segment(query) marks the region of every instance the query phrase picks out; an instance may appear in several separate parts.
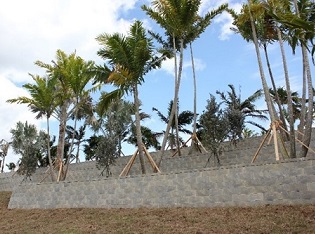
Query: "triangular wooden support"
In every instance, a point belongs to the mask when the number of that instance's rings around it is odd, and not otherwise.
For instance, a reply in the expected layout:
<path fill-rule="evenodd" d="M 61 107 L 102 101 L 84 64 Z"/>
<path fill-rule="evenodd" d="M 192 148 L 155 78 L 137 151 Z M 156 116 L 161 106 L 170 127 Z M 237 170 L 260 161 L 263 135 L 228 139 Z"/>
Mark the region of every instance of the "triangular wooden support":
<path fill-rule="evenodd" d="M 279 161 L 280 159 L 279 152 L 278 139 L 276 138 L 280 137 L 281 139 L 281 144 L 282 148 L 285 152 L 285 154 L 287 154 L 284 143 L 280 135 L 278 137 L 277 132 L 281 125 L 281 121 L 276 121 L 272 122 L 270 127 L 263 139 L 263 140 L 259 146 L 251 162 L 253 163 L 256 159 L 264 144 L 268 137 L 270 136 L 268 143 L 268 145 L 273 137 L 274 143 L 276 157 L 276 160 Z"/>
<path fill-rule="evenodd" d="M 195 133 L 193 133 L 185 143 L 184 141 L 184 144 L 179 148 L 181 148 L 187 145 L 187 143 L 191 140 L 192 140 L 192 144 L 195 144 L 200 152 L 202 152 L 203 149 L 206 154 L 207 152 L 207 151 L 204 146 L 203 146 L 201 142 Z M 178 149 L 177 149 L 172 156 L 173 157 L 178 153 Z"/>
<path fill-rule="evenodd" d="M 270 136 L 270 138 L 268 142 L 268 144 L 270 143 L 272 136 L 274 140 L 275 153 L 276 155 L 276 160 L 279 161 L 280 160 L 278 146 L 278 142 L 277 137 L 278 139 L 277 131 L 280 130 L 278 131 L 282 130 L 288 134 L 290 133 L 282 127 L 282 122 L 280 121 L 274 121 L 271 125 L 265 136 L 264 136 L 263 140 L 257 150 L 251 162 L 253 163 L 256 159 L 268 136 Z M 279 134 L 281 145 L 285 155 L 288 156 L 288 152 L 287 151 L 284 143 L 283 140 Z M 308 148 L 311 152 L 315 154 L 315 151 L 312 149 L 308 147 L 302 142 L 299 139 L 295 138 L 295 140 L 305 147 Z"/>
<path fill-rule="evenodd" d="M 137 156 L 139 152 L 139 150 L 137 149 L 130 159 L 127 164 L 124 168 L 119 176 L 127 176 L 129 173 L 131 168 L 134 163 Z M 154 172 L 158 172 L 158 173 L 162 172 L 160 170 L 154 161 L 152 157 L 145 147 L 146 146 L 143 146 L 143 150 L 150 164 L 153 169 Z"/>

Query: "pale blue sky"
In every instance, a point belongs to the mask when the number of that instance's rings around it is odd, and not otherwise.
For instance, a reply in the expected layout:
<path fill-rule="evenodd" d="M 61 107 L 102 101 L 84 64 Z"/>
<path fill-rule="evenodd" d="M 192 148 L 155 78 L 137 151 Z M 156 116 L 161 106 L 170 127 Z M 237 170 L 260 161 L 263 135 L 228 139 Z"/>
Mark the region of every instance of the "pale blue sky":
<path fill-rule="evenodd" d="M 143 20 L 145 26 L 153 30 L 158 30 L 154 22 L 145 15 L 139 7 L 143 4 L 147 4 L 151 1 L 143 0 L 96 0 L 92 1 L 82 0 L 48 0 L 44 1 L 36 0 L 23 1 L 15 0 L 9 0 L 0 9 L 0 33 L 1 37 L 0 50 L 0 139 L 10 140 L 9 130 L 14 127 L 17 121 L 28 121 L 35 124 L 40 128 L 45 128 L 44 120 L 38 122 L 25 106 L 4 103 L 7 99 L 27 95 L 20 85 L 31 81 L 28 73 L 43 75 L 43 71 L 37 68 L 34 63 L 37 59 L 48 63 L 55 58 L 57 48 L 69 53 L 76 50 L 78 55 L 87 60 L 93 60 L 100 65 L 103 61 L 95 54 L 100 47 L 94 38 L 103 32 L 110 33 L 119 32 L 124 33 L 129 30 L 129 25 L 136 19 Z M 233 84 L 237 90 L 241 89 L 241 94 L 244 99 L 262 87 L 255 53 L 254 46 L 229 30 L 231 19 L 226 13 L 214 20 L 210 26 L 193 45 L 196 65 L 198 101 L 197 112 L 201 113 L 205 108 L 209 93 L 215 94 L 216 90 L 228 91 L 228 84 Z M 153 106 L 166 114 L 168 103 L 173 98 L 174 90 L 173 61 L 166 61 L 160 70 L 150 72 L 145 79 L 145 83 L 140 89 L 140 98 L 143 104 L 142 109 L 151 115 L 151 119 L 143 123 L 156 131 L 165 130 L 165 126 L 152 111 Z M 189 52 L 185 51 L 183 76 L 180 91 L 180 111 L 187 110 L 193 110 L 193 82 L 192 78 Z M 293 57 L 291 50 L 286 48 L 287 53 L 292 90 L 300 92 L 301 86 L 302 67 L 300 51 Z M 276 43 L 270 47 L 270 57 L 277 85 L 284 86 L 284 81 L 280 51 Z M 242 1 L 233 0 L 204 0 L 201 13 L 227 1 L 235 9 L 239 11 Z M 6 162 L 16 162 L 18 157 L 14 155 L 10 152 Z M 125 154 L 133 154 L 134 148 L 127 148 Z M 262 99 L 257 106 L 262 108 L 266 107 Z M 267 70 L 265 70 L 266 77 L 268 78 Z M 312 73 L 315 68 L 312 64 Z M 265 126 L 270 126 L 268 121 Z"/>

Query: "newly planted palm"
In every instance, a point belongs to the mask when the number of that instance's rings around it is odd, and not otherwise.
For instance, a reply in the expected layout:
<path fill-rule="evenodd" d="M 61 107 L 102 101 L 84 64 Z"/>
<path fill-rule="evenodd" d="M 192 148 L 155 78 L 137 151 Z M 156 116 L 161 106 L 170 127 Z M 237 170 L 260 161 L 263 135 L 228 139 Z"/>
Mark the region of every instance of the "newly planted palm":
<path fill-rule="evenodd" d="M 140 20 L 135 22 L 131 27 L 127 36 L 116 33 L 112 35 L 108 34 L 103 34 L 97 37 L 98 42 L 103 46 L 98 52 L 98 55 L 107 60 L 112 69 L 105 82 L 112 84 L 118 88 L 118 94 L 128 93 L 131 92 L 134 98 L 137 144 L 138 147 L 142 173 L 145 173 L 143 154 L 143 146 L 141 130 L 139 105 L 140 106 L 138 87 L 140 85 L 144 82 L 144 75 L 152 69 L 160 66 L 161 60 L 157 55 L 156 57 L 152 41 L 148 38 Z"/>
<path fill-rule="evenodd" d="M 245 129 L 245 124 L 248 123 L 257 127 L 266 132 L 266 129 L 259 124 L 251 120 L 246 120 L 249 118 L 255 118 L 261 120 L 265 120 L 269 119 L 265 115 L 266 111 L 256 109 L 254 102 L 263 96 L 262 90 L 258 90 L 243 101 L 241 99 L 241 94 L 237 95 L 234 86 L 230 84 L 229 87 L 231 91 L 227 91 L 227 95 L 223 92 L 217 91 L 216 93 L 218 94 L 222 101 L 226 106 L 226 111 L 225 111 L 228 121 L 229 119 L 230 131 L 230 140 L 234 141 L 242 137 L 243 130 Z"/>
<path fill-rule="evenodd" d="M 178 126 L 179 132 L 186 134 L 192 134 L 192 130 L 191 132 L 190 130 L 185 128 L 185 126 L 190 124 L 193 122 L 194 114 L 193 112 L 187 111 L 183 111 L 178 114 Z M 176 129 L 174 118 L 171 124 L 171 130 L 167 140 L 168 144 L 168 147 L 173 150 L 174 148 L 179 149 L 181 146 L 184 142 L 184 140 L 180 137 L 178 137 L 177 138 L 175 129 Z M 173 106 L 173 101 L 170 101 L 168 108 L 167 116 L 166 116 L 156 108 L 152 108 L 152 110 L 156 112 L 162 121 L 166 124 L 170 123 L 170 118 Z M 180 140 L 181 145 L 178 145 L 176 139 L 179 138 Z"/>

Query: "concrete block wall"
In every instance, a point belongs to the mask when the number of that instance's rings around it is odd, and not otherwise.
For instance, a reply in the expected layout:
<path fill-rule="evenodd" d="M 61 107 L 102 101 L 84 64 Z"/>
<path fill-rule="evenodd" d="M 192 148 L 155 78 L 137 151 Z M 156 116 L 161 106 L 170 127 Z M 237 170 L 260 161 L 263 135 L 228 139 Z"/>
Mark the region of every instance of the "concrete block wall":
<path fill-rule="evenodd" d="M 245 165 L 236 165 L 180 171 L 168 173 L 145 175 L 136 175 L 120 178 L 105 178 L 90 180 L 67 181 L 58 183 L 22 184 L 16 187 L 12 195 L 9 205 L 9 209 L 58 208 L 125 208 L 148 207 L 203 207 L 226 206 L 245 206 L 269 204 L 315 204 L 315 158 L 309 158 L 290 160 L 280 162 Z"/>
<path fill-rule="evenodd" d="M 174 152 L 167 150 L 160 166 L 161 172 L 166 173 L 180 171 L 184 170 L 201 169 L 208 167 L 213 167 L 233 165 L 244 164 L 249 164 L 262 141 L 262 137 L 253 137 L 255 138 L 246 139 L 238 142 L 236 146 L 232 145 L 228 142 L 223 144 L 224 150 L 220 158 L 221 165 L 218 165 L 216 159 L 208 153 L 199 154 L 199 153 L 189 154 L 190 148 L 186 148 L 182 149 L 182 155 L 180 158 L 178 155 L 172 156 Z M 12 191 L 14 188 L 22 183 L 40 183 L 45 177 L 46 179 L 42 182 L 50 182 L 50 177 L 47 173 L 47 168 L 39 168 L 31 178 L 26 178 L 13 173 L 0 173 L 0 191 Z M 100 175 L 101 171 L 97 169 L 95 162 L 83 162 L 81 163 L 71 164 L 66 180 L 67 181 L 90 180 L 104 178 Z M 270 162 L 275 162 L 274 146 L 272 141 L 270 145 L 265 144 L 257 158 L 255 164 Z M 127 163 L 130 159 L 130 157 L 122 157 L 117 159 L 115 165 L 111 166 L 112 177 L 117 178 Z M 130 175 L 137 175 L 141 174 L 139 161 L 138 157 L 130 172 Z M 154 151 L 151 155 L 156 162 L 159 160 L 159 153 Z M 153 172 L 147 160 L 145 159 L 147 171 L 149 173 Z M 311 146 L 315 150 L 315 141 L 312 141 Z"/>

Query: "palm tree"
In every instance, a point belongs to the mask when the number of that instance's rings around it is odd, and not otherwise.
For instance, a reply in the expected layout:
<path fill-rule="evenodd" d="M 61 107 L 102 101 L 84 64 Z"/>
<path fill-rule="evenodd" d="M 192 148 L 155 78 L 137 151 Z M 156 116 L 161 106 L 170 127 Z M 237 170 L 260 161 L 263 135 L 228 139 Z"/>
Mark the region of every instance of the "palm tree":
<path fill-rule="evenodd" d="M 232 90 L 227 92 L 227 96 L 224 92 L 217 91 L 216 93 L 218 94 L 222 101 L 226 106 L 226 111 L 230 126 L 231 132 L 231 140 L 234 141 L 239 138 L 242 138 L 242 134 L 245 127 L 245 123 L 248 123 L 259 128 L 264 131 L 267 131 L 264 127 L 251 120 L 245 120 L 248 118 L 256 118 L 260 120 L 265 120 L 269 119 L 263 114 L 267 112 L 262 110 L 257 110 L 253 103 L 263 96 L 262 90 L 258 90 L 243 101 L 241 99 L 241 94 L 237 95 L 234 87 L 231 83 L 227 86 Z"/>
<path fill-rule="evenodd" d="M 144 29 L 140 21 L 136 21 L 131 27 L 128 36 L 124 36 L 117 33 L 111 35 L 107 34 L 103 34 L 97 37 L 97 41 L 104 47 L 99 50 L 98 55 L 107 60 L 112 69 L 105 69 L 106 71 L 111 70 L 105 82 L 118 87 L 118 90 L 114 91 L 121 95 L 129 92 L 133 93 L 134 102 L 137 140 L 137 145 L 139 152 L 139 156 L 141 164 L 141 168 L 143 175 L 145 171 L 143 155 L 143 144 L 142 139 L 139 108 L 140 104 L 138 90 L 138 86 L 144 82 L 144 76 L 152 69 L 160 66 L 162 59 L 154 54 L 155 53 L 152 40 L 147 37 Z"/>
<path fill-rule="evenodd" d="M 76 116 L 77 111 L 81 104 L 79 99 L 82 97 L 86 97 L 87 93 L 86 87 L 87 83 L 91 80 L 94 74 L 91 72 L 93 67 L 93 62 L 86 62 L 74 53 L 68 55 L 64 52 L 60 50 L 57 50 L 56 57 L 56 61 L 52 61 L 52 64 L 44 63 L 40 61 L 36 61 L 35 64 L 42 68 L 46 69 L 46 73 L 49 79 L 56 79 L 55 93 L 54 98 L 57 107 L 57 115 L 59 122 L 59 133 L 57 151 L 57 164 L 59 164 L 59 172 L 57 180 L 64 180 L 66 177 L 68 166 L 68 157 L 66 157 L 66 168 L 64 168 L 64 158 L 65 139 L 66 125 L 67 121 L 72 115 Z"/>
<path fill-rule="evenodd" d="M 194 96 L 194 109 L 193 107 L 194 112 L 193 131 L 193 135 L 196 136 L 197 126 L 196 127 L 197 121 L 197 96 L 196 79 L 196 75 L 194 61 L 193 51 L 192 42 L 196 40 L 200 35 L 200 34 L 204 32 L 206 28 L 210 25 L 212 19 L 223 12 L 223 11 L 227 9 L 228 5 L 229 4 L 222 4 L 222 5 L 217 8 L 217 9 L 210 12 L 205 15 L 205 17 L 201 17 L 199 16 L 196 21 L 192 26 L 191 30 L 190 31 L 191 35 L 190 36 L 185 42 L 186 45 L 188 41 L 189 43 L 192 67 L 193 76 Z M 195 137 L 191 139 L 196 139 Z"/>
<path fill-rule="evenodd" d="M 171 42 L 172 46 L 168 42 L 166 48 L 172 48 L 173 51 L 174 63 L 175 89 L 173 103 L 174 103 L 170 118 L 166 128 L 165 135 L 162 143 L 160 159 L 157 165 L 160 165 L 164 152 L 173 119 L 175 118 L 176 136 L 179 136 L 177 107 L 178 97 L 181 80 L 183 65 L 183 52 L 186 45 L 196 39 L 205 29 L 209 23 L 211 18 L 209 13 L 204 19 L 198 15 L 199 7 L 200 9 L 201 0 L 157 0 L 152 2 L 152 8 L 144 5 L 142 9 L 154 20 L 165 30 L 169 42 Z M 177 68 L 177 52 L 179 52 L 179 64 Z M 179 145 L 179 139 L 177 139 L 177 145 Z"/>
<path fill-rule="evenodd" d="M 255 25 L 257 33 L 257 38 L 259 45 L 263 47 L 263 49 L 270 78 L 273 90 L 277 90 L 273 74 L 271 67 L 267 48 L 269 44 L 272 44 L 277 38 L 277 32 L 275 28 L 274 22 L 269 14 L 267 14 L 262 4 L 257 0 L 253 0 L 252 3 L 253 3 L 252 8 L 255 8 Z M 250 17 L 248 13 L 248 9 L 247 5 L 244 5 L 240 14 L 238 14 L 233 10 L 229 9 L 228 11 L 234 19 L 233 25 L 237 27 L 230 28 L 235 32 L 241 34 L 244 39 L 248 42 L 253 41 L 253 37 L 251 27 Z M 277 92 L 275 92 L 275 101 L 278 107 L 279 111 L 279 116 L 285 130 L 287 130 L 286 122 L 285 119 Z M 285 133 L 283 137 L 287 138 Z"/>
<path fill-rule="evenodd" d="M 300 124 L 299 129 L 301 133 L 304 129 L 303 145 L 300 153 L 300 157 L 305 157 L 308 151 L 308 147 L 310 144 L 312 130 L 311 130 L 313 122 L 313 99 L 314 95 L 313 90 L 312 78 L 310 70 L 309 60 L 307 50 L 307 40 L 311 40 L 313 45 L 312 56 L 315 51 L 313 41 L 314 35 L 314 23 L 315 15 L 314 11 L 315 7 L 315 3 L 311 1 L 305 0 L 297 2 L 297 0 L 293 0 L 294 4 L 295 12 L 296 16 L 304 22 L 312 24 L 311 30 L 299 30 L 302 28 L 294 26 L 293 33 L 294 31 L 293 38 L 298 38 L 301 44 L 302 55 L 303 61 L 303 85 L 301 115 L 300 120 Z M 306 111 L 306 88 L 308 93 L 308 111 Z M 293 42 L 292 47 L 294 50 L 295 45 Z"/>
<path fill-rule="evenodd" d="M 7 100 L 7 102 L 11 103 L 26 104 L 28 105 L 32 112 L 37 113 L 36 120 L 44 116 L 46 117 L 46 125 L 48 137 L 47 142 L 47 152 L 49 163 L 52 181 L 56 180 L 53 168 L 53 163 L 51 155 L 50 144 L 50 129 L 49 120 L 56 110 L 57 106 L 57 103 L 55 99 L 55 95 L 57 80 L 54 78 L 45 77 L 41 77 L 37 75 L 29 74 L 33 78 L 34 84 L 28 83 L 22 86 L 30 93 L 30 97 L 25 97 L 25 96 Z"/>
<path fill-rule="evenodd" d="M 276 93 L 280 101 L 281 107 L 282 110 L 283 108 L 283 112 L 286 118 L 287 119 L 288 119 L 288 115 L 285 107 L 288 103 L 289 101 L 288 96 L 286 90 L 282 87 L 280 87 L 276 89 L 276 92 L 275 91 L 270 89 L 270 93 L 274 100 L 275 98 Z M 292 97 L 293 113 L 294 118 L 294 122 L 300 118 L 301 112 L 301 98 L 299 98 L 298 93 L 293 91 L 291 93 Z"/>
<path fill-rule="evenodd" d="M 178 114 L 178 126 L 179 132 L 186 134 L 192 134 L 191 130 L 186 129 L 185 126 L 192 123 L 194 118 L 194 113 L 190 111 L 184 111 Z M 176 130 L 175 122 L 174 119 L 171 123 L 171 131 L 168 137 L 168 145 L 171 149 L 172 150 L 176 147 L 178 150 L 180 147 L 180 145 L 178 145 L 176 139 L 178 138 L 180 139 L 180 143 L 183 144 L 184 140 L 178 136 L 177 138 L 176 134 Z M 173 101 L 170 101 L 169 104 L 168 109 L 167 116 L 166 116 L 156 108 L 153 107 L 152 110 L 156 112 L 162 121 L 167 124 L 170 122 L 170 118 L 173 106 Z M 179 108 L 178 104 L 176 108 Z"/>
<path fill-rule="evenodd" d="M 284 48 L 283 35 L 283 34 L 280 29 L 279 23 L 275 22 L 273 25 L 277 33 L 277 40 L 278 40 L 281 52 L 282 60 L 283 67 L 285 80 L 287 93 L 289 101 L 288 106 L 289 127 L 290 129 L 289 133 L 290 141 L 290 157 L 295 158 L 296 156 L 295 137 L 294 122 L 293 111 L 292 98 L 288 70 L 285 52 Z M 265 8 L 272 13 L 277 12 L 289 11 L 290 7 L 285 1 L 280 3 L 279 1 L 267 0 L 264 4 Z"/>

